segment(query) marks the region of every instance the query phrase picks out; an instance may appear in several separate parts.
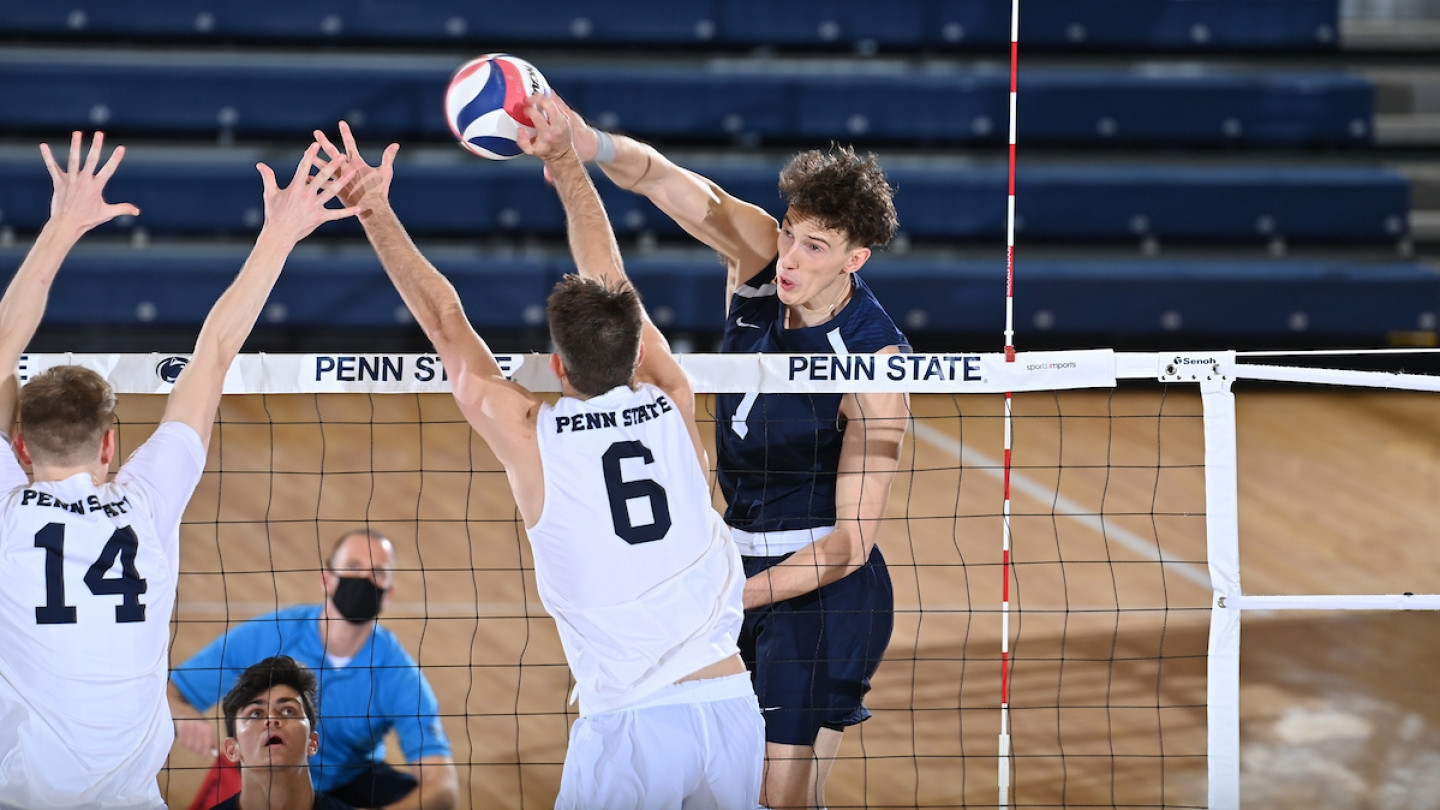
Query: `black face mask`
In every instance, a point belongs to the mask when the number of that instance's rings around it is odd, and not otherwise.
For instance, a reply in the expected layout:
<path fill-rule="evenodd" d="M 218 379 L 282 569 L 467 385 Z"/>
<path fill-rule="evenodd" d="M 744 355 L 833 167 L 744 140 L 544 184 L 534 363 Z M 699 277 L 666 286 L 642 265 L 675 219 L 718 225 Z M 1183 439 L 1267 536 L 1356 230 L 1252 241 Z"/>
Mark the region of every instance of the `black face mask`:
<path fill-rule="evenodd" d="M 374 620 L 379 616 L 382 598 L 386 591 L 378 586 L 369 577 L 338 577 L 338 581 L 332 600 L 335 607 L 347 621 L 358 624 Z"/>

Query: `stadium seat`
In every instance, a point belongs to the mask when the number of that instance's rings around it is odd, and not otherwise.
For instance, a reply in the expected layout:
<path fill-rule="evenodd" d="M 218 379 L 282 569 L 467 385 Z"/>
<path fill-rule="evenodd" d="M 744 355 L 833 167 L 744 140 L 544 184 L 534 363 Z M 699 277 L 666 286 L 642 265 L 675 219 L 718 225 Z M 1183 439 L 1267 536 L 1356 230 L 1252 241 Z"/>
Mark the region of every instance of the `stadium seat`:
<path fill-rule="evenodd" d="M 1158 340 L 1200 335 L 1242 339 L 1289 340 L 1317 334 L 1364 343 L 1384 343 L 1389 333 L 1433 329 L 1440 312 L 1440 275 L 1435 267 L 1421 262 L 1300 259 L 1260 260 L 1132 259 L 1113 260 L 1027 259 L 1022 256 L 1016 268 L 1015 326 L 1031 345 L 1044 343 L 1048 334 Z M 1006 287 L 1003 259 L 995 261 L 878 261 L 861 272 L 899 325 L 912 332 L 991 331 L 998 346 L 1004 325 L 1000 304 Z"/>
<path fill-rule="evenodd" d="M 181 4 L 155 0 L 118 4 L 94 0 L 72 0 L 66 3 L 11 3 L 0 6 L 0 30 L 22 34 L 91 39 L 97 37 L 156 38 L 196 41 L 293 41 L 422 43 L 490 50 L 518 45 L 575 47 L 653 45 L 746 48 L 770 46 L 834 50 L 879 47 L 896 50 L 990 48 L 1006 45 L 1010 38 L 1010 4 L 952 0 L 920 0 L 904 3 L 861 3 L 844 0 L 779 4 L 765 0 L 617 0 L 600 7 L 586 0 L 552 0 L 539 15 L 528 5 L 485 4 L 482 8 L 463 0 L 327 0 L 298 4 L 284 0 L 211 0 Z M 1307 51 L 1335 49 L 1338 41 L 1339 0 L 1066 0 L 1059 2 L 1022 4 L 1020 24 L 1028 47 L 1066 51 L 1121 50 L 1203 52 L 1258 49 Z"/>
<path fill-rule="evenodd" d="M 1048 333 L 1160 338 L 1174 333 L 1278 339 L 1311 334 L 1365 341 L 1380 341 L 1390 332 L 1431 328 L 1440 312 L 1440 273 L 1423 262 L 1326 260 L 1021 259 L 1017 267 L 1016 322 L 1034 344 Z M 57 279 L 46 320 L 53 324 L 135 326 L 198 326 L 212 303 L 234 276 L 245 256 L 244 248 L 209 249 L 168 247 L 124 251 L 93 244 L 80 246 Z M 919 259 L 877 254 L 861 272 L 895 319 L 912 337 L 956 333 L 994 333 L 998 348 L 1003 325 L 1004 259 L 998 249 L 994 261 Z M 261 318 L 261 326 L 296 328 L 393 328 L 410 322 L 400 300 L 372 252 L 362 248 L 338 253 L 313 245 L 302 245 L 289 261 Z M 535 329 L 543 326 L 543 305 L 551 285 L 574 264 L 558 250 L 531 257 L 432 249 L 426 254 L 454 282 L 476 327 L 495 330 Z M 683 250 L 627 256 L 627 268 L 658 324 L 670 331 L 711 334 L 719 330 L 725 270 L 705 251 Z M 0 249 L 0 273 L 11 274 L 23 257 L 23 249 Z"/>
<path fill-rule="evenodd" d="M 1017 175 L 1017 228 L 1022 241 L 1133 242 L 1153 237 L 1162 241 L 1260 243 L 1277 237 L 1298 242 L 1392 243 L 1405 235 L 1410 189 L 1404 177 L 1385 169 L 1208 167 L 1089 164 L 1077 166 L 1022 166 Z M 414 234 L 467 238 L 499 234 L 563 236 L 564 216 L 554 193 L 544 184 L 538 164 L 530 158 L 496 164 L 457 151 L 441 157 L 432 152 L 399 165 L 391 194 L 396 208 Z M 156 152 L 135 153 L 111 183 L 111 198 L 135 203 L 143 213 L 102 228 L 112 232 L 142 227 L 152 234 L 240 235 L 256 232 L 262 220 L 260 186 L 252 150 L 235 150 L 218 156 L 156 160 Z M 903 234 L 922 243 L 1002 240 L 1007 179 L 1002 167 L 957 162 L 895 160 L 887 164 L 887 176 L 898 189 L 896 204 Z M 27 232 L 38 229 L 47 215 L 51 182 L 38 158 L 28 151 L 0 159 L 0 225 Z M 689 163 L 736 196 L 783 215 L 776 183 L 778 164 L 765 159 Z M 680 238 L 683 232 L 643 198 L 618 189 L 602 178 L 598 185 L 617 232 Z M 358 225 L 342 222 L 321 233 L 358 233 Z M 267 155 L 282 170 L 294 157 Z"/>
<path fill-rule="evenodd" d="M 257 54 L 238 56 L 151 54 L 116 55 L 14 51 L 0 54 L 0 126 L 7 131 L 48 134 L 86 123 L 119 135 L 206 138 L 297 138 L 345 117 L 367 137 L 402 140 L 451 141 L 441 99 L 455 63 L 448 59 L 359 59 Z M 553 87 L 598 125 L 669 143 L 821 143 L 833 139 L 873 145 L 943 146 L 1002 143 L 1008 126 L 1008 73 L 997 68 L 943 63 L 912 65 L 898 61 L 717 60 L 702 66 L 646 67 L 561 61 L 540 65 Z M 1019 131 L 1026 144 L 1085 146 L 1141 145 L 1254 147 L 1363 146 L 1371 143 L 1375 90 L 1367 79 L 1344 73 L 1251 72 L 1151 66 L 1129 69 L 1025 70 L 1019 77 Z"/>

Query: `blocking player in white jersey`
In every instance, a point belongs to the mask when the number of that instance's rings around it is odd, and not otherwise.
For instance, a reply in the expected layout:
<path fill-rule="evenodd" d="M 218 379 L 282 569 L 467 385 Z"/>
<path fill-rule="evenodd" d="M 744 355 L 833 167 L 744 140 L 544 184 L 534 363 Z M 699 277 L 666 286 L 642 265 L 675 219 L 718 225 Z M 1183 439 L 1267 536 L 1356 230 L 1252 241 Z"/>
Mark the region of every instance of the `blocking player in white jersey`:
<path fill-rule="evenodd" d="M 104 135 L 97 133 L 82 166 L 82 137 L 75 132 L 64 171 L 44 144 L 40 150 L 54 183 L 51 216 L 0 301 L 0 431 L 9 445 L 18 403 L 19 420 L 11 452 L 0 451 L 0 568 L 7 586 L 0 588 L 0 808 L 163 808 L 156 778 L 170 750 L 174 733 L 166 698 L 170 620 L 176 595 L 181 515 L 205 467 L 206 448 L 227 370 L 251 329 L 292 247 L 319 224 L 355 213 L 324 206 L 352 173 L 336 161 L 311 177 L 317 146 L 305 154 L 288 189 L 280 190 L 268 165 L 258 164 L 264 187 L 265 223 L 247 262 L 206 318 L 190 361 L 169 394 L 161 424 L 107 482 L 116 447 L 113 426 L 115 397 L 107 382 L 91 369 L 61 365 L 40 373 L 19 390 L 16 370 L 21 353 L 39 325 L 52 281 L 71 247 L 85 232 L 121 214 L 139 214 L 134 205 L 105 203 L 102 190 L 124 156 L 121 146 L 100 166 Z"/>
<path fill-rule="evenodd" d="M 555 621 L 578 691 L 581 716 L 572 728 L 556 808 L 715 808 L 751 810 L 757 806 L 763 761 L 763 722 L 736 643 L 742 617 L 743 569 L 727 528 L 710 504 L 705 453 L 694 419 L 694 398 L 687 378 L 625 278 L 616 242 L 597 193 L 572 147 L 569 121 L 546 96 L 530 99 L 538 135 L 520 146 L 545 161 L 566 211 L 570 244 L 580 274 L 558 282 L 546 305 L 555 352 L 551 366 L 562 382 L 563 396 L 553 406 L 503 376 L 492 354 L 468 322 L 454 287 L 417 251 L 386 200 L 396 146 L 387 148 L 378 170 L 362 166 L 347 126 L 340 124 L 344 147 L 361 176 L 341 198 L 362 208 L 361 221 L 394 284 L 442 357 L 461 410 L 504 465 L 532 546 L 540 597 Z M 329 155 L 341 153 L 317 132 Z"/>

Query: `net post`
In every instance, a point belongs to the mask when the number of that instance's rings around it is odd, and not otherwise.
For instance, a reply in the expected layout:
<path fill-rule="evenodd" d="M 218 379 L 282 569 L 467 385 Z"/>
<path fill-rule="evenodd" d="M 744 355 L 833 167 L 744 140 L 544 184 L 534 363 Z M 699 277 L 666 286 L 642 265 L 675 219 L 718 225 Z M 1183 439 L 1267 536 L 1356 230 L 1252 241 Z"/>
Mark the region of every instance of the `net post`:
<path fill-rule="evenodd" d="M 1240 597 L 1238 533 L 1238 493 L 1235 404 L 1229 375 L 1219 374 L 1201 383 L 1204 425 L 1207 558 L 1211 583 L 1214 589 L 1207 657 L 1207 739 L 1209 808 L 1239 808 L 1240 750 L 1239 671 L 1241 610 L 1235 597 Z"/>

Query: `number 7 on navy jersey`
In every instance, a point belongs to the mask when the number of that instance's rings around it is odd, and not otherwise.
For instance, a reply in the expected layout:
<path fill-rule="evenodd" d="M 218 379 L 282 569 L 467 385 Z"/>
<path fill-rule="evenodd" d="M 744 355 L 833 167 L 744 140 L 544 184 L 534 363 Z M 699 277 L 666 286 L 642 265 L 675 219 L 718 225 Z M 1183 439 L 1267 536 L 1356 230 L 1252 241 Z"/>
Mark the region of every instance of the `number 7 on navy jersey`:
<path fill-rule="evenodd" d="M 123 601 L 115 607 L 115 621 L 120 623 L 145 621 L 145 605 L 139 602 L 139 596 L 147 591 L 147 581 L 140 576 L 135 564 L 139 541 L 130 527 L 121 527 L 113 533 L 82 579 L 93 595 L 120 595 Z M 46 550 L 45 567 L 46 604 L 35 608 L 37 624 L 72 624 L 77 622 L 77 608 L 65 603 L 64 550 L 66 525 L 59 523 L 49 523 L 35 534 L 34 546 Z M 118 578 L 105 576 L 115 564 L 118 555 L 121 565 L 121 574 Z"/>
<path fill-rule="evenodd" d="M 667 534 L 672 525 L 667 495 L 663 487 L 653 479 L 623 480 L 621 461 L 628 458 L 639 458 L 647 465 L 655 463 L 652 451 L 639 441 L 613 442 L 602 456 L 602 466 L 615 534 L 632 546 L 661 539 Z M 637 525 L 633 523 L 628 501 L 644 498 L 649 501 L 651 521 Z"/>

